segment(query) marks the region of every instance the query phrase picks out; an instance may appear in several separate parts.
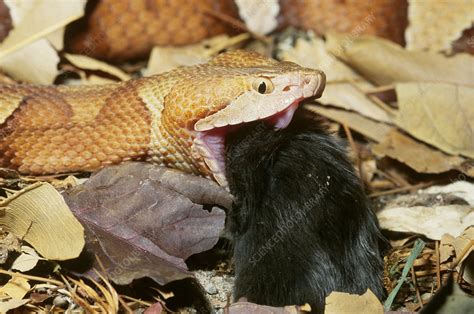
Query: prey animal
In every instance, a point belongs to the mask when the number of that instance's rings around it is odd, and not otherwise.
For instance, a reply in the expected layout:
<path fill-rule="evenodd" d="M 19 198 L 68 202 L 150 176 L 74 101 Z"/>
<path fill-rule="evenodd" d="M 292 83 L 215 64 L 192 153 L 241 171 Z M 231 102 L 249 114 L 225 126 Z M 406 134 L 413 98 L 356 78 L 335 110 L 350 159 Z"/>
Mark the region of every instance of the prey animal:
<path fill-rule="evenodd" d="M 115 84 L 95 86 L 43 86 L 20 84 L 0 84 L 0 166 L 15 169 L 23 174 L 40 175 L 84 171 L 94 171 L 108 165 L 130 160 L 144 160 L 210 178 L 226 187 L 224 147 L 226 134 L 248 122 L 263 120 L 277 128 L 283 128 L 287 126 L 300 102 L 305 98 L 321 96 L 325 85 L 325 77 L 323 72 L 302 67 L 290 62 L 279 62 L 252 52 L 233 51 L 221 54 L 206 64 L 180 68 L 163 74 Z"/>
<path fill-rule="evenodd" d="M 251 302 L 275 306 L 310 304 L 314 313 L 324 313 L 325 298 L 333 291 L 363 294 L 368 288 L 380 299 L 385 295 L 382 282 L 383 266 L 383 253 L 389 246 L 379 229 L 376 217 L 369 206 L 368 200 L 351 164 L 347 159 L 344 145 L 325 130 L 324 126 L 304 112 L 297 111 L 293 120 L 286 129 L 276 130 L 261 122 L 255 122 L 247 125 L 240 131 L 230 135 L 226 144 L 227 156 L 227 173 L 230 190 L 236 199 L 228 219 L 229 229 L 234 242 L 235 284 L 234 295 L 236 300 L 244 298 Z"/>

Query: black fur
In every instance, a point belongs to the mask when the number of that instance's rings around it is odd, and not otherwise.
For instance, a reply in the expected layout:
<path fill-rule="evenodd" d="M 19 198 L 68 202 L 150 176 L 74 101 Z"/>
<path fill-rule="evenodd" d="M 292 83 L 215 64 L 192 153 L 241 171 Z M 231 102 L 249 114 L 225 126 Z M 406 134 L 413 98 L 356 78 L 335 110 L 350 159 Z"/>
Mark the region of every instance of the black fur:
<path fill-rule="evenodd" d="M 323 312 L 325 297 L 332 291 L 338 291 L 362 294 L 369 288 L 381 299 L 384 295 L 382 280 L 383 267 L 382 252 L 387 242 L 380 233 L 375 215 L 369 207 L 367 198 L 341 143 L 327 133 L 320 123 L 315 123 L 314 117 L 309 118 L 300 110 L 290 126 L 284 130 L 276 131 L 262 122 L 250 124 L 238 132 L 228 136 L 226 147 L 227 175 L 231 192 L 236 198 L 228 223 L 234 240 L 234 258 L 236 277 L 234 296 L 236 300 L 243 297 L 254 303 L 278 306 L 309 303 L 314 311 Z"/>

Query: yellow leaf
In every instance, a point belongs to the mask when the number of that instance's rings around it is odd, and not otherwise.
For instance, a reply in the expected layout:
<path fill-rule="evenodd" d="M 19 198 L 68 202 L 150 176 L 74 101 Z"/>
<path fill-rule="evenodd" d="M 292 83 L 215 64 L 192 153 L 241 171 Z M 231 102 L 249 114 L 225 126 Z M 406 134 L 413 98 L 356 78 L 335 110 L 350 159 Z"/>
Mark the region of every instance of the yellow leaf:
<path fill-rule="evenodd" d="M 376 314 L 383 314 L 384 310 L 382 305 L 373 292 L 368 289 L 363 295 L 355 295 L 347 293 L 333 291 L 330 295 L 326 297 L 326 302 L 325 313 L 328 314 L 353 313 Z"/>
<path fill-rule="evenodd" d="M 451 57 L 446 57 L 440 54 L 428 52 L 414 51 L 407 51 L 400 46 L 387 40 L 369 36 L 362 36 L 354 39 L 345 34 L 326 34 L 327 42 L 327 49 L 354 69 L 363 75 L 367 79 L 379 85 L 388 85 L 397 82 L 420 81 L 441 82 L 470 85 L 474 85 L 474 57 L 466 54 L 462 54 Z"/>
<path fill-rule="evenodd" d="M 25 295 L 27 294 L 31 287 L 27 279 L 20 277 L 12 277 L 4 286 L 0 288 L 0 293 L 4 293 L 8 295 L 12 298 L 16 300 L 22 300 Z"/>
<path fill-rule="evenodd" d="M 6 313 L 11 310 L 18 308 L 25 304 L 29 302 L 29 299 L 20 300 L 10 299 L 8 300 L 0 300 L 0 313 Z"/>
<path fill-rule="evenodd" d="M 400 127 L 415 137 L 440 149 L 448 153 L 456 155 L 459 154 L 474 158 L 474 88 L 449 84 L 435 83 L 404 83 L 396 85 L 396 90 L 399 108 L 399 112 L 395 122 Z"/>
<path fill-rule="evenodd" d="M 85 244 L 83 227 L 73 215 L 60 194 L 49 183 L 36 183 L 0 201 L 0 226 L 31 244 L 37 252 L 47 259 L 56 260 L 65 260 L 78 257 L 82 250 Z"/>

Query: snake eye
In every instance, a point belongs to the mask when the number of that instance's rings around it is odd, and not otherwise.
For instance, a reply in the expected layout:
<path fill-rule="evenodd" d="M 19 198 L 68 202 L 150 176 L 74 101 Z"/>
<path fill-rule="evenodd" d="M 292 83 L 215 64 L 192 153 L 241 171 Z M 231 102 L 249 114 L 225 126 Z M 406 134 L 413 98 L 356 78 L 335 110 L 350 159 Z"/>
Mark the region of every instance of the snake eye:
<path fill-rule="evenodd" d="M 267 94 L 272 92 L 273 90 L 273 86 L 272 82 L 268 79 L 264 78 L 258 78 L 253 82 L 252 86 L 254 90 L 261 94 Z"/>

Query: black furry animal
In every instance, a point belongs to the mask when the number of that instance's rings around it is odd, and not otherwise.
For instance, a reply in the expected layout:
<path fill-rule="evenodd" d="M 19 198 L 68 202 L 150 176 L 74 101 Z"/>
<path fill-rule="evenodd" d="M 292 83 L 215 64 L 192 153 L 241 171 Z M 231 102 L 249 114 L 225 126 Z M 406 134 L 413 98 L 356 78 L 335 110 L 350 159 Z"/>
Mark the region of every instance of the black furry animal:
<path fill-rule="evenodd" d="M 231 192 L 236 199 L 228 221 L 234 241 L 235 284 L 234 295 L 236 300 L 243 297 L 254 303 L 276 306 L 310 304 L 313 311 L 324 312 L 325 297 L 332 291 L 338 291 L 362 294 L 369 288 L 381 299 L 384 295 L 382 280 L 383 266 L 382 254 L 387 242 L 379 230 L 376 217 L 368 205 L 368 201 L 359 180 L 346 156 L 344 146 L 332 136 L 328 135 L 324 128 L 300 110 L 288 128 L 276 131 L 262 122 L 251 124 L 238 132 L 228 136 L 226 145 L 227 175 Z"/>

